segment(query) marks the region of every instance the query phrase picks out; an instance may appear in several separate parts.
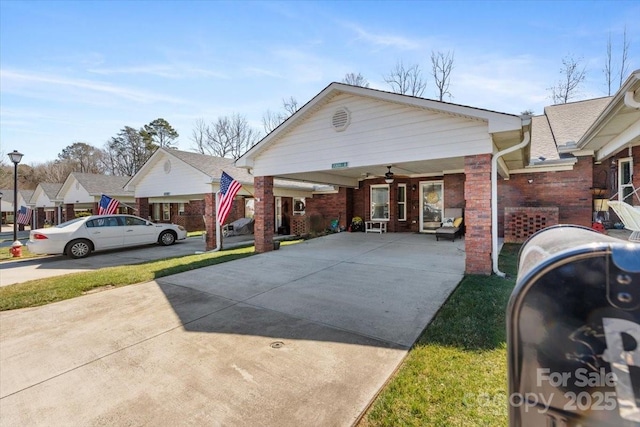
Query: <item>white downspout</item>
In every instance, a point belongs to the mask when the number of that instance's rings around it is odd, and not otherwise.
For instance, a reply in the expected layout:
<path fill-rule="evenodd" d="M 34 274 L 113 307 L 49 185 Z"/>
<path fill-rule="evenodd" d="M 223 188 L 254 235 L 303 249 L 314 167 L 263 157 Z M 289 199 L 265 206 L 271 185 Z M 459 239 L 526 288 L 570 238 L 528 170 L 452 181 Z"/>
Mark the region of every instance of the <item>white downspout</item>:
<path fill-rule="evenodd" d="M 524 148 L 530 141 L 530 132 L 528 129 L 524 134 L 523 140 L 516 145 L 498 152 L 492 157 L 491 180 L 491 184 L 492 238 L 492 249 L 491 253 L 492 259 L 493 272 L 500 277 L 505 277 L 507 274 L 499 270 L 498 263 L 499 254 L 498 251 L 498 215 L 497 166 L 499 158 L 514 151 Z M 531 119 L 523 119 L 523 126 L 530 125 Z"/>

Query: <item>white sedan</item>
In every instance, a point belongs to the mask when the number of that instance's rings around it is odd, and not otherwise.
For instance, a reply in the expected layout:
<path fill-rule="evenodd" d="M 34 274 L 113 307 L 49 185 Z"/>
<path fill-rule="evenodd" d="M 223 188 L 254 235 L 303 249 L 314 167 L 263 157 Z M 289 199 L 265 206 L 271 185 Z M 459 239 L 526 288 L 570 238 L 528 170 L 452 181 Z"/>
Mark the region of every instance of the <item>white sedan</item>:
<path fill-rule="evenodd" d="M 157 224 L 135 216 L 127 215 L 95 215 L 74 219 L 60 224 L 54 227 L 31 230 L 27 247 L 30 252 L 36 254 L 65 254 L 73 258 L 82 258 L 88 256 L 91 252 L 157 243 L 161 245 L 167 246 L 186 238 L 187 233 L 184 227 L 173 224 Z"/>

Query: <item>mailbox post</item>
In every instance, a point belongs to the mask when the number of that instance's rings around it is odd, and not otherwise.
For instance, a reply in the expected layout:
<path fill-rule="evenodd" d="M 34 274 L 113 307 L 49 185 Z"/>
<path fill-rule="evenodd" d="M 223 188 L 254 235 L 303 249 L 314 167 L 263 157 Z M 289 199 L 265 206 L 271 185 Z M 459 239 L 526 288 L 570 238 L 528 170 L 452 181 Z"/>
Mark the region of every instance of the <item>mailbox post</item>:
<path fill-rule="evenodd" d="M 507 335 L 509 382 L 509 421 L 511 427 L 589 427 L 593 426 L 640 427 L 640 245 L 606 236 L 581 227 L 557 226 L 540 231 L 527 240 L 520 251 L 518 279 L 507 308 Z"/>

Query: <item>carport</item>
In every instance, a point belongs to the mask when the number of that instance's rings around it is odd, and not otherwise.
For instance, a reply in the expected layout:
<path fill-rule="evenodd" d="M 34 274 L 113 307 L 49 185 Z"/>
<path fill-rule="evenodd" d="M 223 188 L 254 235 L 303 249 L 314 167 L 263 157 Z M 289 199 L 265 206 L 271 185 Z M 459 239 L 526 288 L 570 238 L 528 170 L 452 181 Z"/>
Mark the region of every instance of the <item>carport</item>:
<path fill-rule="evenodd" d="M 436 191 L 440 212 L 434 218 L 441 221 L 445 208 L 464 208 L 466 273 L 488 274 L 497 269 L 497 175 L 508 180 L 510 170 L 523 168 L 529 161 L 530 118 L 337 83 L 332 83 L 235 162 L 237 166 L 247 168 L 254 177 L 256 208 L 255 246 L 258 253 L 273 250 L 274 210 L 272 199 L 274 177 L 334 185 L 342 189 L 330 204 L 335 216 L 337 204 L 348 222 L 353 215 L 387 222 L 389 231 L 429 232 L 424 227 L 428 196 Z"/>

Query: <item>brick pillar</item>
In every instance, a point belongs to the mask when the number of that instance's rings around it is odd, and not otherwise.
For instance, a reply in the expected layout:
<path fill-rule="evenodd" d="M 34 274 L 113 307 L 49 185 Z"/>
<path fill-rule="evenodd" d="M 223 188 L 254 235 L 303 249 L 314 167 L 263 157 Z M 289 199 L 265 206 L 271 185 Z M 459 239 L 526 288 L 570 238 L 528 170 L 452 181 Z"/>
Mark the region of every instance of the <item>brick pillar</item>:
<path fill-rule="evenodd" d="M 65 221 L 67 221 L 71 220 L 75 218 L 74 204 L 66 204 L 64 210 L 65 217 Z"/>
<path fill-rule="evenodd" d="M 148 198 L 136 198 L 136 208 L 137 210 L 136 215 L 142 218 L 147 219 L 149 218 L 149 203 Z"/>
<path fill-rule="evenodd" d="M 269 176 L 262 176 L 258 177 L 254 177 L 255 201 L 255 221 L 254 228 L 255 250 L 259 253 L 267 252 L 273 250 L 273 238 L 275 222 L 273 187 L 273 177 Z"/>
<path fill-rule="evenodd" d="M 477 274 L 490 275 L 492 271 L 491 250 L 492 241 L 491 234 L 491 154 L 481 154 L 483 155 L 469 156 L 465 157 L 465 173 L 466 177 L 464 187 L 465 201 L 464 220 L 466 225 L 465 240 L 466 264 L 465 269 L 467 274 Z"/>
<path fill-rule="evenodd" d="M 216 236 L 216 212 L 215 193 L 209 193 L 204 195 L 204 217 L 206 237 L 205 248 L 207 251 L 215 249 L 217 245 Z"/>
<path fill-rule="evenodd" d="M 44 227 L 45 222 L 46 218 L 46 215 L 44 207 L 40 208 L 37 208 L 36 211 L 37 212 L 36 217 L 36 224 L 34 224 L 34 228 L 40 228 Z"/>

